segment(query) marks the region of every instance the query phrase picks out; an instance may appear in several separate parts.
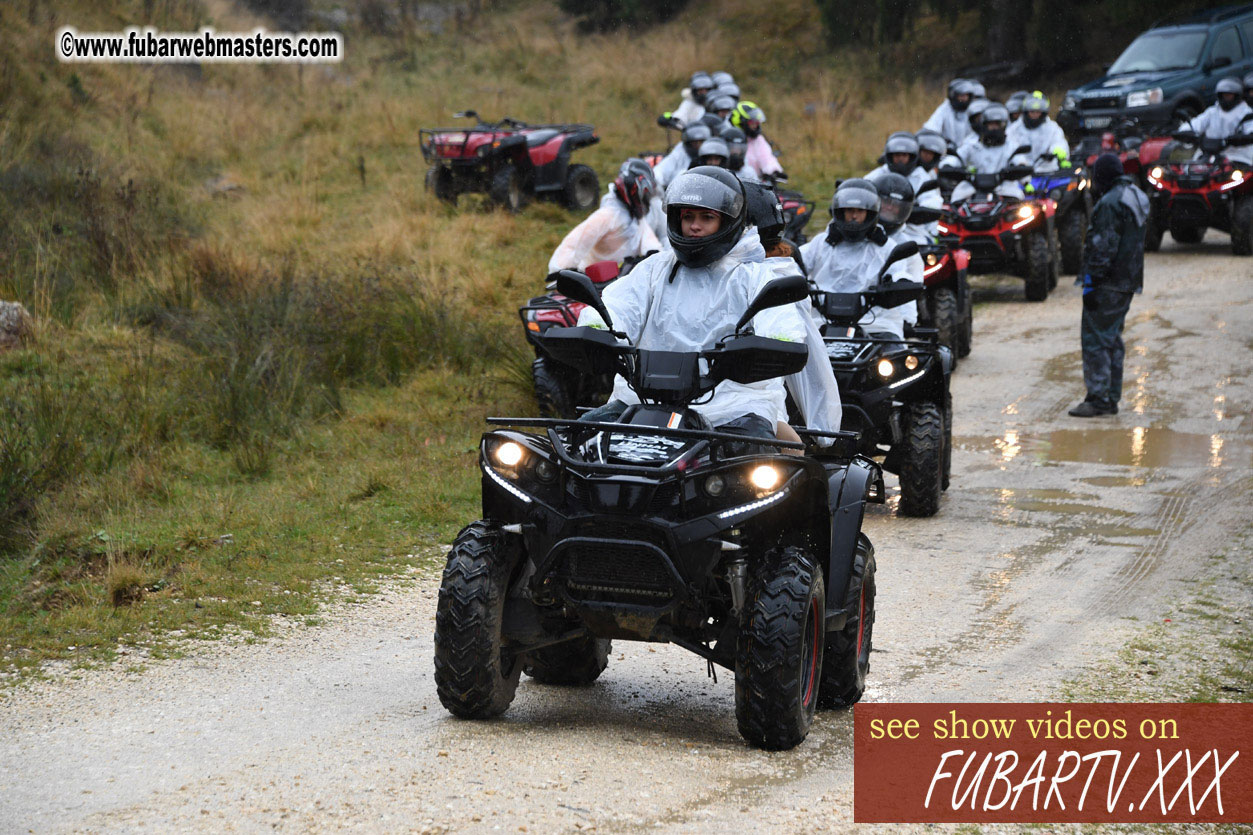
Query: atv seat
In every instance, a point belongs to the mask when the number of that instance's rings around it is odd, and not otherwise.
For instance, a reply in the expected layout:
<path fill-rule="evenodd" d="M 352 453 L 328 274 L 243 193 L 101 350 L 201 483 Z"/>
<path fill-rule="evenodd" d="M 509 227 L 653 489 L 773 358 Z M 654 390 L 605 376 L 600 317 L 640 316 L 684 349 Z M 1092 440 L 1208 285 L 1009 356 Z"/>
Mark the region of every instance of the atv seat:
<path fill-rule="evenodd" d="M 546 143 L 558 135 L 559 131 L 555 129 L 542 129 L 525 134 L 526 138 L 526 143 L 528 147 L 534 147 L 542 145 Z"/>

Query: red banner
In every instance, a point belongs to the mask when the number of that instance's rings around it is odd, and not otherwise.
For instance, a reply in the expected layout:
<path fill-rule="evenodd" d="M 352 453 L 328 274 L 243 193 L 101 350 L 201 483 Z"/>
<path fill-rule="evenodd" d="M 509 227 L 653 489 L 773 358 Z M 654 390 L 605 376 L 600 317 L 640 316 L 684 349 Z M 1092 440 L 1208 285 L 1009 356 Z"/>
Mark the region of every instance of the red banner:
<path fill-rule="evenodd" d="M 1024 822 L 1075 823 L 1253 822 L 1253 704 L 862 704 L 855 706 L 855 822 Z"/>

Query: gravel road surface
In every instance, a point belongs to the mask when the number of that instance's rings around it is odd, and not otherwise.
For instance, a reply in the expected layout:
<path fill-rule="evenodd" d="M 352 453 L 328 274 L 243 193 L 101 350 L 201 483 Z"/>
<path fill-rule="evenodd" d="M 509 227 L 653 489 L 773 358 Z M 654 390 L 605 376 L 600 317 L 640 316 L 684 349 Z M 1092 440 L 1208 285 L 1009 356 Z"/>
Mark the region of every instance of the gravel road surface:
<path fill-rule="evenodd" d="M 673 647 L 617 642 L 605 676 L 588 689 L 544 688 L 524 678 L 514 705 L 502 719 L 482 724 L 454 720 L 438 705 L 431 676 L 436 572 L 411 577 L 364 604 L 338 607 L 321 627 L 293 627 L 271 641 L 196 646 L 187 657 L 127 673 L 125 664 L 19 688 L 0 699 L 0 832 L 266 831 L 307 832 L 843 831 L 852 827 L 852 711 L 819 714 L 810 738 L 793 752 L 765 753 L 747 748 L 735 730 L 732 675 L 707 678 L 704 660 Z M 1225 236 L 1210 234 L 1201 246 L 1179 247 L 1168 240 L 1147 262 L 1146 291 L 1130 308 L 1123 411 L 1116 417 L 1080 421 L 1065 413 L 1083 394 L 1078 339 L 1079 293 L 1066 278 L 1046 303 L 1025 303 L 1018 279 L 978 278 L 974 350 L 954 376 L 955 444 L 952 485 L 934 519 L 895 518 L 895 497 L 868 512 L 866 528 L 878 551 L 878 612 L 867 701 L 1037 701 L 1058 697 L 1063 683 L 1110 659 L 1139 626 L 1157 620 L 1215 564 L 1210 560 L 1253 513 L 1253 428 L 1247 418 L 1253 399 L 1253 260 L 1232 257 Z"/>

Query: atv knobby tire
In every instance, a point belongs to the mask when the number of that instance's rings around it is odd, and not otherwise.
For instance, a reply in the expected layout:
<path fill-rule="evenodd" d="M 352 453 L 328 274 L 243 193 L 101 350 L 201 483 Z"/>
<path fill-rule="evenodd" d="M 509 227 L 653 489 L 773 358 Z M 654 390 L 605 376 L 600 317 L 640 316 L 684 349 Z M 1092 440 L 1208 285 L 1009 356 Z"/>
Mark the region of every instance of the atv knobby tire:
<path fill-rule="evenodd" d="M 611 650 L 611 641 L 587 635 L 568 642 L 547 647 L 531 652 L 523 668 L 523 672 L 540 683 L 549 685 L 586 686 L 595 681 L 606 668 Z"/>
<path fill-rule="evenodd" d="M 1028 238 L 1026 245 L 1027 260 L 1025 282 L 1025 296 L 1028 301 L 1045 301 L 1049 293 L 1053 259 L 1050 244 L 1044 232 L 1034 232 Z"/>
<path fill-rule="evenodd" d="M 1172 237 L 1177 243 L 1184 244 L 1195 244 L 1200 243 L 1204 235 L 1205 227 L 1185 226 L 1179 226 L 1171 224 L 1170 231 Z"/>
<path fill-rule="evenodd" d="M 437 199 L 455 205 L 458 196 L 453 184 L 453 176 L 451 170 L 441 165 L 435 165 L 428 169 L 425 179 L 426 188 L 434 194 Z"/>
<path fill-rule="evenodd" d="M 525 198 L 520 174 L 512 164 L 506 164 L 500 168 L 493 174 L 488 193 L 491 200 L 511 213 L 515 213 L 521 210 L 525 204 Z"/>
<path fill-rule="evenodd" d="M 1163 228 L 1155 219 L 1151 212 L 1145 226 L 1145 248 L 1146 252 L 1159 252 L 1163 237 Z"/>
<path fill-rule="evenodd" d="M 766 554 L 754 575 L 736 649 L 735 678 L 736 715 L 739 732 L 751 745 L 770 750 L 790 749 L 807 736 L 815 713 L 822 673 L 825 617 L 825 592 L 822 572 L 815 567 L 803 550 L 795 547 L 777 548 Z"/>
<path fill-rule="evenodd" d="M 596 203 L 599 196 L 599 182 L 595 171 L 587 165 L 574 164 L 569 166 L 563 187 L 562 198 L 564 205 L 571 210 L 580 211 L 589 209 Z"/>
<path fill-rule="evenodd" d="M 1049 238 L 1050 244 L 1050 256 L 1051 254 L 1049 277 L 1049 292 L 1057 288 L 1062 270 L 1062 266 L 1060 254 L 1060 246 L 1055 226 L 1053 231 Z"/>
<path fill-rule="evenodd" d="M 952 399 L 951 392 L 946 392 L 943 414 L 944 425 L 943 436 L 944 451 L 941 488 L 946 491 L 950 487 L 951 475 L 952 437 Z"/>
<path fill-rule="evenodd" d="M 944 453 L 944 423 L 942 409 L 931 401 L 910 403 L 906 408 L 903 445 L 899 476 L 901 495 L 899 511 L 903 516 L 924 517 L 932 516 L 938 511 L 943 481 Z"/>
<path fill-rule="evenodd" d="M 963 358 L 969 355 L 972 349 L 973 327 L 973 303 L 972 296 L 964 275 L 959 278 L 963 291 L 964 307 L 959 334 L 959 347 L 957 356 Z"/>
<path fill-rule="evenodd" d="M 869 663 L 875 614 L 875 563 L 873 546 L 865 535 L 859 535 L 855 556 L 855 562 L 844 599 L 845 623 L 840 631 L 828 634 L 824 651 L 822 679 L 818 697 L 820 708 L 848 707 L 859 701 L 864 692 Z"/>
<path fill-rule="evenodd" d="M 960 354 L 960 338 L 962 325 L 957 297 L 953 290 L 947 287 L 939 287 L 931 291 L 931 306 L 933 314 L 933 325 L 938 331 L 939 343 L 949 347 L 955 360 Z"/>
<path fill-rule="evenodd" d="M 438 597 L 434 642 L 435 681 L 440 702 L 454 715 L 469 719 L 483 719 L 501 714 L 513 700 L 522 666 L 503 651 L 502 624 L 510 563 L 504 532 L 481 520 L 462 529 L 450 550 Z"/>
<path fill-rule="evenodd" d="M 565 378 L 554 369 L 552 362 L 544 358 L 538 358 L 532 362 L 532 373 L 537 404 L 542 416 L 557 418 L 573 418 L 577 416 L 575 399 Z"/>
<path fill-rule="evenodd" d="M 1080 209 L 1073 209 L 1057 218 L 1057 227 L 1060 249 L 1062 268 L 1066 274 L 1078 275 L 1082 267 L 1086 229 L 1086 216 Z"/>
<path fill-rule="evenodd" d="M 1253 196 L 1247 196 L 1238 201 L 1232 210 L 1231 229 L 1232 254 L 1244 256 L 1253 254 Z"/>

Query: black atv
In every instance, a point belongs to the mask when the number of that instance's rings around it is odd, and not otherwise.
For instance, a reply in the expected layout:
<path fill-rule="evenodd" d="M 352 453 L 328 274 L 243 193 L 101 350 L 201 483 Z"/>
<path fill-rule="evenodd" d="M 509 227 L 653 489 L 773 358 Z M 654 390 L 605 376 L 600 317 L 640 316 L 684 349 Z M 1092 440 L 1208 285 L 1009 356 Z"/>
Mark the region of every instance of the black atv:
<path fill-rule="evenodd" d="M 867 336 L 859 322 L 872 307 L 892 308 L 921 298 L 926 290 L 922 283 L 907 281 L 882 282 L 892 264 L 919 251 L 915 243 L 898 244 L 879 273 L 877 286 L 859 293 L 813 292 L 814 303 L 827 323 L 821 328 L 833 370 L 839 383 L 844 415 L 844 427 L 861 435 L 860 450 L 870 456 L 884 456 L 883 468 L 899 476 L 901 495 L 899 513 L 907 516 L 930 517 L 938 511 L 941 494 L 949 485 L 951 465 L 951 409 L 950 378 L 953 365 L 952 351 L 939 343 L 936 329 L 914 328 L 905 341 Z"/>
<path fill-rule="evenodd" d="M 480 447 L 484 518 L 462 529 L 450 552 L 438 600 L 435 639 L 435 680 L 442 705 L 459 717 L 477 719 L 501 714 L 512 701 L 522 671 L 544 684 L 587 685 L 606 669 L 612 639 L 674 643 L 734 673 L 738 730 L 751 744 L 770 749 L 789 749 L 806 738 L 817 706 L 851 706 L 864 692 L 874 619 L 875 551 L 860 529 L 865 502 L 883 497 L 881 470 L 873 461 L 854 455 L 855 435 L 796 429 L 804 437 L 834 439 L 835 446 L 800 456 L 781 454 L 806 445 L 715 430 L 691 406 L 723 380 L 754 382 L 798 372 L 807 360 L 807 346 L 758 337 L 744 327 L 759 310 L 805 299 L 808 287 L 800 276 L 774 280 L 752 303 L 736 328 L 712 349 L 698 353 L 650 351 L 622 344 L 592 282 L 582 274 L 564 270 L 557 286 L 565 296 L 596 307 L 611 329 L 551 328 L 544 337 L 553 356 L 589 375 L 623 373 L 642 400 L 611 423 L 535 418 L 491 418 L 491 424 L 540 429 L 544 434 L 503 429 L 485 433 Z"/>

